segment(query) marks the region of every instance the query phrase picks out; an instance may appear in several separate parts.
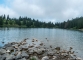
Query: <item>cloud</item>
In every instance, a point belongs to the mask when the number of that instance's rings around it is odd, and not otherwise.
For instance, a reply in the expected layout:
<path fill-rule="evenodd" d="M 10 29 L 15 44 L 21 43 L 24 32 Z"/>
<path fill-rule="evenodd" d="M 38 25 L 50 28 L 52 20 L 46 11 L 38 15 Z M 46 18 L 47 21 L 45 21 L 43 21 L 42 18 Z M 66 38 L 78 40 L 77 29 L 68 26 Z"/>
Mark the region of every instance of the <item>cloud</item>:
<path fill-rule="evenodd" d="M 6 2 L 5 8 L 2 4 L 2 7 L 0 4 L 0 13 L 3 14 L 8 14 L 12 17 L 26 16 L 29 17 L 41 20 L 42 21 L 46 21 L 46 22 L 50 21 L 55 22 L 60 22 L 65 21 L 69 19 L 71 19 L 77 17 L 83 16 L 82 11 L 83 11 L 83 7 L 82 4 L 83 0 L 11 0 L 13 1 L 9 0 L 4 1 Z"/>
<path fill-rule="evenodd" d="M 44 13 L 43 9 L 42 9 L 38 6 L 34 4 L 31 4 L 25 0 L 17 0 L 19 1 L 15 0 L 14 1 L 12 5 L 13 9 L 19 14 L 23 16 L 26 16 L 24 15 L 35 18 L 36 16 L 37 18 L 41 16 L 42 17 Z"/>
<path fill-rule="evenodd" d="M 1 6 L 0 7 L 0 15 L 6 14 L 4 15 L 10 15 L 10 17 L 17 17 L 17 13 L 16 13 L 11 9 L 7 7 Z"/>

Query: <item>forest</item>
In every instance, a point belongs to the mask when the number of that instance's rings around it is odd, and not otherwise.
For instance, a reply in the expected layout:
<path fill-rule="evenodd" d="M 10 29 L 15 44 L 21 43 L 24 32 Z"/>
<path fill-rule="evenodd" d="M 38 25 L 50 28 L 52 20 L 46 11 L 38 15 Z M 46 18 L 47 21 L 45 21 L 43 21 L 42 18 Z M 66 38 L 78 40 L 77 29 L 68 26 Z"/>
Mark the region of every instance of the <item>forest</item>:
<path fill-rule="evenodd" d="M 53 28 L 54 26 L 55 25 L 51 22 L 45 23 L 47 22 L 42 22 L 38 20 L 33 19 L 26 17 L 21 17 L 21 15 L 18 19 L 16 18 L 10 18 L 8 14 L 7 17 L 5 15 L 1 15 L 3 16 L 0 16 L 0 27 L 21 27 L 34 28 Z"/>
<path fill-rule="evenodd" d="M 59 22 L 55 23 L 55 25 L 57 28 L 70 29 L 83 29 L 83 17 L 79 17 L 69 20 L 59 23 L 57 23 Z"/>
<path fill-rule="evenodd" d="M 0 18 L 0 27 L 21 27 L 34 28 L 56 28 L 69 29 L 83 29 L 83 17 L 79 17 L 69 20 L 62 22 L 55 22 L 55 24 L 52 22 L 44 22 L 37 20 L 26 17 L 21 17 L 21 16 L 18 18 L 10 18 L 8 14 L 6 17 L 5 13 L 4 15 L 1 15 Z"/>

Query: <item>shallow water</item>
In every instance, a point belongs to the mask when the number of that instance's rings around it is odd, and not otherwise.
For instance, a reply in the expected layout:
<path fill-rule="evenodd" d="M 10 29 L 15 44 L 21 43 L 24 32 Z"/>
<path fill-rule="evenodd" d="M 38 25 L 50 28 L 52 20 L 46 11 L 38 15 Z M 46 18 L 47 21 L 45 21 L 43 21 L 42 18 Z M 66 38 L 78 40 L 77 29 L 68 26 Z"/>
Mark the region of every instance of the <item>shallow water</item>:
<path fill-rule="evenodd" d="M 41 28 L 0 28 L 0 46 L 2 46 L 7 43 L 10 42 L 18 42 L 26 38 L 29 38 L 30 41 L 31 39 L 35 38 L 45 43 L 47 46 L 52 45 L 53 47 L 57 47 L 58 46 L 62 48 L 67 49 L 70 47 L 73 47 L 76 52 L 79 52 L 77 53 L 79 57 L 83 58 L 83 32 L 79 31 L 72 30 L 60 29 L 55 29 Z M 45 39 L 46 37 L 47 39 L 48 40 Z M 5 44 L 2 43 L 3 41 L 4 43 Z M 49 40 L 48 42 L 46 41 Z"/>

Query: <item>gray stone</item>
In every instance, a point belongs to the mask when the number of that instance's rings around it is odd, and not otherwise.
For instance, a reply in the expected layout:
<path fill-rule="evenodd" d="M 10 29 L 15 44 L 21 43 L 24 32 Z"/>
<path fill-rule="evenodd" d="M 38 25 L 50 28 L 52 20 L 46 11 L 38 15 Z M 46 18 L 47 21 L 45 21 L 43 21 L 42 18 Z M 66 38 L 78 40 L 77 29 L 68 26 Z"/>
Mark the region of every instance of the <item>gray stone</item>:
<path fill-rule="evenodd" d="M 4 49 L 0 49 L 0 55 L 6 53 L 6 50 Z"/>
<path fill-rule="evenodd" d="M 10 50 L 5 51 L 8 53 L 10 53 Z"/>
<path fill-rule="evenodd" d="M 16 59 L 21 59 L 22 57 L 21 52 L 18 52 L 16 56 Z"/>
<path fill-rule="evenodd" d="M 53 60 L 56 60 L 58 58 L 55 56 L 53 56 Z"/>
<path fill-rule="evenodd" d="M 22 57 L 28 58 L 30 56 L 24 51 L 22 51 L 22 55 L 21 53 Z"/>
<path fill-rule="evenodd" d="M 3 55 L 0 55 L 0 60 L 5 60 L 6 58 L 7 57 L 3 57 Z"/>
<path fill-rule="evenodd" d="M 15 59 L 15 56 L 14 55 L 10 55 L 6 57 L 6 60 L 11 60 Z"/>
<path fill-rule="evenodd" d="M 45 51 L 45 49 L 44 48 L 40 48 L 39 50 L 39 48 L 35 51 L 39 54 L 43 54 Z"/>
<path fill-rule="evenodd" d="M 24 58 L 20 59 L 18 60 L 27 60 Z"/>
<path fill-rule="evenodd" d="M 10 43 L 6 44 L 5 43 L 4 47 L 11 47 L 13 45 Z"/>
<path fill-rule="evenodd" d="M 7 53 L 6 53 L 1 56 L 3 57 L 7 57 L 11 56 Z"/>
<path fill-rule="evenodd" d="M 10 51 L 15 49 L 12 47 L 7 47 L 6 50 L 10 50 Z"/>
<path fill-rule="evenodd" d="M 77 57 L 76 60 L 83 60 L 79 57 Z"/>
<path fill-rule="evenodd" d="M 54 52 L 48 52 L 48 56 L 49 55 L 53 56 L 54 54 Z"/>
<path fill-rule="evenodd" d="M 41 60 L 49 60 L 49 57 L 48 56 L 44 56 Z"/>

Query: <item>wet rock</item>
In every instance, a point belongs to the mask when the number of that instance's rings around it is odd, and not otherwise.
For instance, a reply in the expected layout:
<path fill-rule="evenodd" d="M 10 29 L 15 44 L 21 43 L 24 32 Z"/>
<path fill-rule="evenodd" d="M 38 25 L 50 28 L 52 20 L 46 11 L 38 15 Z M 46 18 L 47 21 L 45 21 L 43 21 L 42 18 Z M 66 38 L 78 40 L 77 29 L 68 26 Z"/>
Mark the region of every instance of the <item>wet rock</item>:
<path fill-rule="evenodd" d="M 29 56 L 25 51 L 21 51 L 23 52 L 21 53 L 22 57 L 29 58 Z"/>
<path fill-rule="evenodd" d="M 8 53 L 10 53 L 10 50 L 5 51 Z"/>
<path fill-rule="evenodd" d="M 15 56 L 16 59 L 21 59 L 22 58 L 21 53 L 22 52 L 17 52 L 19 53 L 15 54 L 16 58 Z"/>
<path fill-rule="evenodd" d="M 10 50 L 10 51 L 14 49 L 12 46 L 10 47 L 6 47 L 6 50 Z"/>
<path fill-rule="evenodd" d="M 12 46 L 16 49 L 18 49 L 19 45 L 18 47 L 18 44 L 16 44 Z"/>
<path fill-rule="evenodd" d="M 59 51 L 60 51 L 60 47 L 56 47 L 55 49 Z"/>
<path fill-rule="evenodd" d="M 1 48 L 0 51 L 0 55 L 3 54 L 7 53 L 6 52 L 6 50 Z"/>
<path fill-rule="evenodd" d="M 6 57 L 6 60 L 11 60 L 15 59 L 15 56 L 14 55 L 10 55 Z"/>
<path fill-rule="evenodd" d="M 0 55 L 0 60 L 5 60 L 6 58 L 7 57 L 3 57 L 3 55 Z"/>
<path fill-rule="evenodd" d="M 13 45 L 10 43 L 6 44 L 5 43 L 4 47 L 11 47 Z"/>
<path fill-rule="evenodd" d="M 0 60 L 6 60 L 6 58 L 0 57 Z"/>
<path fill-rule="evenodd" d="M 48 56 L 44 56 L 41 60 L 49 60 L 49 57 Z"/>
<path fill-rule="evenodd" d="M 79 57 L 77 57 L 76 60 L 83 60 Z"/>
<path fill-rule="evenodd" d="M 32 55 L 35 51 L 36 50 L 30 49 L 29 48 L 29 53 L 28 54 Z"/>
<path fill-rule="evenodd" d="M 24 50 L 28 50 L 28 47 L 26 46 L 20 46 L 20 48 Z"/>
<path fill-rule="evenodd" d="M 25 58 L 21 58 L 23 59 L 18 59 L 21 60 L 28 60 Z"/>
<path fill-rule="evenodd" d="M 53 60 L 56 60 L 58 58 L 55 56 L 53 56 Z"/>
<path fill-rule="evenodd" d="M 11 55 L 7 53 L 6 53 L 2 55 L 1 58 L 1 59 L 5 60 L 4 59 L 8 60 L 12 60 L 16 57 L 13 55 Z"/>
<path fill-rule="evenodd" d="M 37 52 L 37 54 L 43 54 L 46 50 L 43 48 L 39 48 L 34 52 Z"/>
<path fill-rule="evenodd" d="M 54 54 L 54 52 L 48 52 L 47 56 L 48 55 L 53 56 Z"/>

